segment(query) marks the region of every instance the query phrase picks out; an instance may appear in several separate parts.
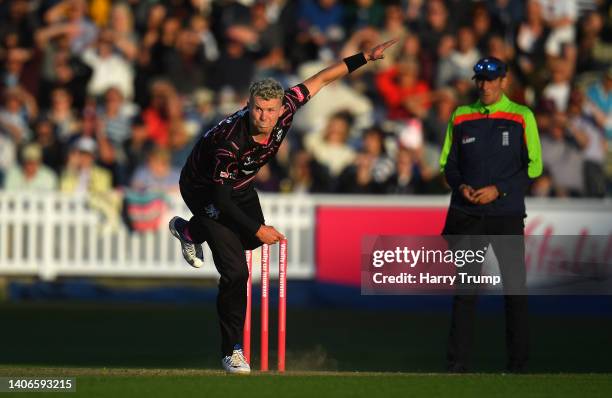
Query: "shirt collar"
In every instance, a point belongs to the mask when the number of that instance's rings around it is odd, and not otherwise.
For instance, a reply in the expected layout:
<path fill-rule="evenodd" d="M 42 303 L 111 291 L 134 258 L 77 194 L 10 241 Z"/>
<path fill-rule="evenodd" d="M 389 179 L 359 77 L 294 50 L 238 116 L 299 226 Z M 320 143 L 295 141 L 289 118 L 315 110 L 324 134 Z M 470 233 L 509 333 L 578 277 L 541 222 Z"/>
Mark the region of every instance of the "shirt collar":
<path fill-rule="evenodd" d="M 500 100 L 490 105 L 486 105 L 482 104 L 481 100 L 479 99 L 476 104 L 478 108 L 481 113 L 487 111 L 489 111 L 485 113 L 493 113 L 502 109 L 505 108 L 510 101 L 505 94 L 502 93 Z"/>

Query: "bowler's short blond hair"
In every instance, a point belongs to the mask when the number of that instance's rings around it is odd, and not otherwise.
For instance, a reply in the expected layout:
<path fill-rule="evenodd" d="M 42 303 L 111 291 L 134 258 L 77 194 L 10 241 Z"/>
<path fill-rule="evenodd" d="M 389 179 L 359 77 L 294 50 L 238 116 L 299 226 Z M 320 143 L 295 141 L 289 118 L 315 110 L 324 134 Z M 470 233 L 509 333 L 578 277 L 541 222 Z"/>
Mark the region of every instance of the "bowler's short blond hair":
<path fill-rule="evenodd" d="M 282 86 L 279 82 L 271 78 L 267 78 L 262 80 L 252 83 L 249 90 L 250 92 L 250 98 L 260 97 L 265 100 L 276 99 L 282 99 L 284 95 L 284 90 Z"/>

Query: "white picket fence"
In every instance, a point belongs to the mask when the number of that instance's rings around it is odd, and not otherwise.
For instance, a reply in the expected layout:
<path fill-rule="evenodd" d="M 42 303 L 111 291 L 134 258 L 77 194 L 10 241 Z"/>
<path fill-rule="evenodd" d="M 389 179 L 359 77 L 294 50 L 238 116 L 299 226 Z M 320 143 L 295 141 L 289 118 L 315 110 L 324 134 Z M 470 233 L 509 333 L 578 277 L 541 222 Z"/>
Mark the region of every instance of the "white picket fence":
<path fill-rule="evenodd" d="M 173 204 L 162 220 L 160 229 L 154 232 L 142 233 L 130 232 L 121 222 L 118 229 L 110 231 L 104 229 L 99 212 L 91 209 L 86 197 L 53 193 L 37 194 L 0 192 L 0 277 L 15 275 L 37 276 L 48 281 L 60 276 L 166 277 L 218 278 L 209 249 L 205 244 L 205 267 L 194 269 L 186 265 L 182 258 L 179 243 L 168 231 L 167 222 L 174 214 L 186 217 L 190 214 L 178 196 L 173 199 Z M 449 200 L 448 196 L 373 196 L 293 194 L 289 195 L 261 194 L 260 198 L 267 224 L 275 226 L 287 236 L 289 244 L 288 278 L 309 279 L 315 276 L 315 245 L 316 211 L 318 205 L 349 207 L 375 206 L 447 208 Z M 582 231 L 594 235 L 612 235 L 612 200 L 531 199 L 527 202 L 528 214 L 528 228 L 532 234 L 542 234 L 548 231 L 557 234 L 573 235 Z M 275 246 L 271 252 L 270 273 L 273 278 L 277 277 L 278 250 Z M 254 281 L 259 281 L 259 249 L 253 255 Z M 333 244 L 343 245 L 342 235 Z"/>
<path fill-rule="evenodd" d="M 179 242 L 169 233 L 167 226 L 168 220 L 175 215 L 189 216 L 189 211 L 176 196 L 158 231 L 142 233 L 131 232 L 122 222 L 116 230 L 105 230 L 100 213 L 90 208 L 86 197 L 53 193 L 37 194 L 0 192 L 0 275 L 36 275 L 45 280 L 51 280 L 59 276 L 107 276 L 217 278 L 210 251 L 205 244 L 205 266 L 200 269 L 194 269 L 186 265 L 181 255 Z M 267 224 L 274 225 L 288 237 L 289 245 L 289 278 L 312 278 L 314 274 L 313 230 L 314 208 L 308 196 L 263 195 L 261 201 Z M 276 278 L 278 252 L 274 247 L 271 252 L 271 276 Z M 255 275 L 258 279 L 258 249 L 254 254 Z"/>

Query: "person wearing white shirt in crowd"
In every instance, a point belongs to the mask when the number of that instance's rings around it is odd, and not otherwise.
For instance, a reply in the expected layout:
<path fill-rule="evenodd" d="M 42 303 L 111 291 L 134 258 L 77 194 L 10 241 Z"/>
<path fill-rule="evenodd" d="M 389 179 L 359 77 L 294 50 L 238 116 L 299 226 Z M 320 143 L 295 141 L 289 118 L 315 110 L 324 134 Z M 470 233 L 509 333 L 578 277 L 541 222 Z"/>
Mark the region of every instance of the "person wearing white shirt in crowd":
<path fill-rule="evenodd" d="M 49 191 L 56 190 L 58 185 L 58 180 L 56 174 L 48 167 L 42 164 L 42 148 L 37 144 L 29 144 L 22 148 L 22 156 L 23 166 L 13 166 L 7 173 L 4 184 L 4 189 L 8 191 Z"/>
<path fill-rule="evenodd" d="M 324 129 L 310 133 L 305 138 L 304 143 L 306 148 L 320 164 L 326 166 L 332 177 L 338 177 L 342 171 L 354 161 L 356 154 L 354 150 L 348 145 L 347 141 L 350 134 L 351 125 L 350 116 L 345 112 L 338 112 L 330 117 Z"/>
<path fill-rule="evenodd" d="M 97 97 L 103 96 L 106 91 L 113 87 L 117 87 L 122 93 L 125 98 L 130 99 L 133 97 L 133 89 L 134 75 L 131 64 L 124 58 L 114 52 L 113 32 L 106 30 L 102 30 L 99 35 L 95 47 L 88 48 L 82 55 L 82 60 L 93 69 L 93 73 L 87 88 L 88 94 Z"/>
<path fill-rule="evenodd" d="M 551 29 L 551 32 L 545 44 L 545 50 L 548 55 L 553 56 L 563 56 L 565 46 L 574 44 L 576 35 L 575 25 L 578 17 L 578 9 L 576 0 L 539 0 L 541 4 L 544 18 Z"/>

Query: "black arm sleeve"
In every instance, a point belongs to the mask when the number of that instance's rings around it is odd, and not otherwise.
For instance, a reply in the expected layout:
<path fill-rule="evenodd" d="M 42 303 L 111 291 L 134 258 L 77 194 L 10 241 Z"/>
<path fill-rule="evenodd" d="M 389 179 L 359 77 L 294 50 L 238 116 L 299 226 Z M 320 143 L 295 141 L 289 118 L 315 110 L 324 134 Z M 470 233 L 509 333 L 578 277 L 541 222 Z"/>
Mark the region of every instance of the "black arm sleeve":
<path fill-rule="evenodd" d="M 230 185 L 220 184 L 213 184 L 213 203 L 218 210 L 223 214 L 235 221 L 249 232 L 255 235 L 261 225 L 260 223 L 254 220 L 242 211 L 231 198 L 232 188 Z"/>

